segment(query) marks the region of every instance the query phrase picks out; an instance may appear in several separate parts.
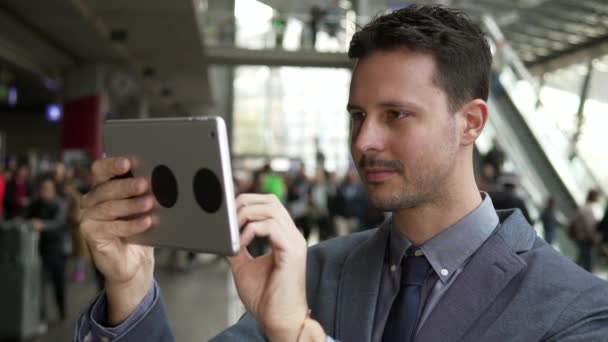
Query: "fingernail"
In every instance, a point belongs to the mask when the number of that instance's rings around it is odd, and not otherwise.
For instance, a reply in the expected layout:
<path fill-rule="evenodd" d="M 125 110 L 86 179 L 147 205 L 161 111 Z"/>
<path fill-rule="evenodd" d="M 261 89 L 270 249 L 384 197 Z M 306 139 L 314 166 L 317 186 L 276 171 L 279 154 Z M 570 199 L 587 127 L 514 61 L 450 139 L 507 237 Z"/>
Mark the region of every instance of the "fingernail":
<path fill-rule="evenodd" d="M 128 163 L 126 159 L 120 158 L 115 162 L 115 166 L 117 170 L 121 171 L 126 169 L 128 167 Z"/>

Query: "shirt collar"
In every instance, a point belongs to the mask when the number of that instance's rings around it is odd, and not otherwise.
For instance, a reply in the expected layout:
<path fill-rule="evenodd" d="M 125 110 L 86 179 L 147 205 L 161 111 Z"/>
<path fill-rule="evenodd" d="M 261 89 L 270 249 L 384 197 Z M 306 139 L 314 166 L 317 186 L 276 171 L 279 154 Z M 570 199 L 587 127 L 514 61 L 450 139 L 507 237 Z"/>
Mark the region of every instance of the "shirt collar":
<path fill-rule="evenodd" d="M 449 227 L 419 247 L 421 249 L 437 275 L 442 282 L 447 282 L 457 269 L 461 267 L 487 239 L 498 225 L 499 219 L 491 200 L 486 192 L 481 193 L 483 199 L 481 205 L 453 225 Z M 413 244 L 399 232 L 391 219 L 390 244 L 390 259 L 391 265 L 400 265 L 406 250 Z"/>

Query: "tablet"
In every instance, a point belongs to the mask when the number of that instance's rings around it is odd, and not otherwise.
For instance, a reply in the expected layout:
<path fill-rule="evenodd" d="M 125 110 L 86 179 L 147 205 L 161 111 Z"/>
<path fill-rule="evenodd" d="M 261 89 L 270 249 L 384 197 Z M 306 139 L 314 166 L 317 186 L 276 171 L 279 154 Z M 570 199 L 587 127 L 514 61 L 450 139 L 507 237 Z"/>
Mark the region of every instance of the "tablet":
<path fill-rule="evenodd" d="M 153 213 L 155 225 L 143 233 L 135 236 L 129 240 L 134 243 L 162 247 L 168 247 L 224 255 L 235 255 L 239 249 L 239 231 L 236 215 L 235 196 L 225 121 L 220 117 L 191 117 L 181 118 L 107 120 L 103 130 L 103 148 L 106 156 L 123 156 L 131 158 L 133 162 L 132 175 L 136 177 L 150 177 L 152 192 L 158 203 Z"/>

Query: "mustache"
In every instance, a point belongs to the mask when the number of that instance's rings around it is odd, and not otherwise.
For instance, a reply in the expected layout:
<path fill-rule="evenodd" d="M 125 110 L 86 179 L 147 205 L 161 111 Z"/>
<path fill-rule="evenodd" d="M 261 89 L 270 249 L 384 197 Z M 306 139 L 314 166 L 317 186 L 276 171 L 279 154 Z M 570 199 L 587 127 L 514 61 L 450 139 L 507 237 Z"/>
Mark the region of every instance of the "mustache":
<path fill-rule="evenodd" d="M 382 159 L 372 155 L 363 155 L 359 163 L 359 167 L 362 169 L 370 167 L 379 167 L 384 168 L 391 169 L 395 171 L 400 172 L 404 169 L 402 163 L 396 160 L 388 160 Z"/>

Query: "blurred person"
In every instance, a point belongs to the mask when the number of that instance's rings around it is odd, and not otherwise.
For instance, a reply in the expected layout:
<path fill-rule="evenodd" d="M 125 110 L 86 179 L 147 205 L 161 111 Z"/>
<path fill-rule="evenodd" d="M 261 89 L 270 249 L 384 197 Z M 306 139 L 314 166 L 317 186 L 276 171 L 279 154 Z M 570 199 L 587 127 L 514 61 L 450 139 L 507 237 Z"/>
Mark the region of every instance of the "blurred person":
<path fill-rule="evenodd" d="M 308 23 L 311 36 L 311 42 L 312 50 L 316 50 L 317 35 L 319 31 L 320 26 L 321 26 L 324 14 L 322 8 L 317 5 L 313 5 L 311 8 L 309 13 L 310 17 Z"/>
<path fill-rule="evenodd" d="M 543 210 L 540 218 L 542 222 L 544 233 L 544 238 L 547 243 L 552 244 L 555 238 L 555 234 L 558 230 L 560 226 L 560 223 L 557 218 L 556 213 L 556 203 L 554 197 L 549 197 Z"/>
<path fill-rule="evenodd" d="M 333 226 L 330 220 L 328 205 L 329 190 L 327 181 L 324 170 L 318 166 L 315 177 L 310 188 L 308 214 L 310 218 L 312 225 L 315 225 L 319 230 L 319 241 L 324 241 L 334 236 Z"/>
<path fill-rule="evenodd" d="M 63 183 L 63 190 L 64 198 L 67 203 L 68 212 L 67 221 L 68 230 L 70 233 L 72 241 L 74 261 L 74 268 L 72 274 L 72 280 L 77 283 L 82 283 L 85 279 L 85 266 L 90 257 L 88 252 L 88 248 L 80 232 L 80 215 L 81 217 L 80 202 L 81 194 L 79 193 L 75 183 L 73 180 L 68 180 Z"/>
<path fill-rule="evenodd" d="M 301 163 L 294 178 L 292 179 L 288 189 L 287 204 L 290 214 L 293 219 L 296 226 L 301 230 L 304 237 L 308 242 L 312 223 L 309 216 L 308 207 L 310 193 L 310 189 L 312 185 L 306 174 L 305 165 Z"/>
<path fill-rule="evenodd" d="M 492 147 L 483 158 L 483 162 L 493 165 L 496 178 L 502 174 L 502 169 L 506 160 L 506 155 L 496 137 L 493 138 L 493 143 Z"/>
<path fill-rule="evenodd" d="M 601 234 L 602 238 L 602 244 L 600 248 L 604 255 L 608 257 L 608 203 L 606 206 L 605 212 L 601 221 L 600 222 L 597 227 L 597 231 Z"/>
<path fill-rule="evenodd" d="M 599 201 L 599 192 L 593 189 L 588 192 L 585 203 L 579 207 L 575 216 L 571 222 L 570 230 L 571 230 L 570 234 L 578 248 L 577 263 L 584 269 L 592 273 L 593 265 L 593 247 L 600 242 L 600 237 L 596 229 L 597 221 L 594 212 L 594 205 Z"/>
<path fill-rule="evenodd" d="M 491 162 L 484 161 L 482 164 L 481 174 L 477 180 L 477 184 L 480 190 L 487 192 L 492 192 L 497 190 L 496 181 L 497 174 L 494 166 Z"/>
<path fill-rule="evenodd" d="M 275 48 L 278 49 L 283 48 L 283 44 L 284 36 L 286 30 L 287 24 L 287 18 L 279 11 L 275 10 L 273 16 L 271 20 L 271 25 L 275 35 Z"/>
<path fill-rule="evenodd" d="M 30 222 L 34 231 L 40 232 L 39 249 L 44 275 L 43 284 L 50 280 L 53 286 L 55 300 L 61 321 L 65 320 L 67 316 L 66 295 L 66 271 L 67 257 L 70 251 L 68 235 L 68 209 L 65 200 L 58 196 L 55 183 L 52 176 L 43 176 L 40 180 L 38 187 L 38 194 L 27 209 L 26 217 Z M 48 318 L 44 296 L 45 290 L 43 285 L 41 304 L 41 313 L 43 321 Z"/>
<path fill-rule="evenodd" d="M 325 176 L 327 187 L 327 203 L 329 219 L 330 228 L 333 234 L 333 236 L 337 236 L 336 223 L 336 218 L 338 214 L 339 208 L 339 200 L 338 189 L 339 185 L 336 176 L 335 172 L 326 171 Z"/>
<path fill-rule="evenodd" d="M 11 178 L 6 187 L 4 204 L 5 208 L 5 217 L 7 221 L 17 217 L 23 217 L 26 209 L 29 203 L 32 192 L 28 166 L 24 164 L 18 167 L 14 173 L 13 177 Z"/>
<path fill-rule="evenodd" d="M 66 167 L 64 163 L 59 162 L 54 165 L 52 175 L 57 188 L 57 194 L 62 197 L 65 197 L 64 190 L 64 186 L 66 182 Z"/>
<path fill-rule="evenodd" d="M 285 203 L 287 195 L 287 188 L 284 177 L 280 174 L 273 171 L 268 163 L 263 168 L 261 172 L 262 177 L 261 182 L 261 193 L 273 194 L 283 203 Z"/>
<path fill-rule="evenodd" d="M 348 108 L 351 119 L 351 153 L 371 203 L 381 210 L 392 213 L 392 219 L 376 229 L 328 240 L 310 248 L 275 195 L 243 194 L 236 198 L 238 219 L 241 224 L 241 251 L 229 260 L 236 288 L 248 314 L 211 341 L 379 341 L 602 341 L 608 334 L 608 283 L 580 269 L 540 238 L 518 210 L 496 211 L 489 196 L 476 188 L 473 167 L 473 148 L 488 119 L 488 93 L 491 58 L 485 35 L 462 11 L 436 5 L 410 6 L 376 18 L 354 35 L 348 55 L 356 60 L 351 79 Z M 153 204 L 149 183 L 143 178 L 113 180 L 131 169 L 131 160 L 124 158 L 109 158 L 94 163 L 95 190 L 83 199 L 83 232 L 103 273 L 107 275 L 106 290 L 79 318 L 75 340 L 174 341 L 158 284 L 154 279 L 154 255 L 151 247 L 124 243 L 126 238 L 150 229 L 151 222 L 148 213 Z M 272 240 L 272 253 L 253 259 L 245 247 L 258 235 Z M 141 215 L 135 220 L 121 220 L 126 215 Z M 130 209 L 116 205 L 125 201 L 134 207 Z M 102 210 L 108 206 L 116 206 L 116 210 Z"/>
<path fill-rule="evenodd" d="M 325 8 L 324 13 L 324 22 L 328 35 L 332 38 L 338 39 L 338 35 L 342 27 L 341 22 L 344 15 L 344 10 L 340 6 L 338 0 L 332 0 L 330 4 Z"/>
<path fill-rule="evenodd" d="M 347 233 L 351 232 L 364 224 L 366 218 L 367 208 L 367 200 L 364 187 L 360 179 L 356 169 L 352 168 L 348 170 L 348 171 L 344 180 L 338 189 L 339 203 L 339 215 L 347 220 Z"/>
<path fill-rule="evenodd" d="M 500 185 L 497 190 L 488 193 L 492 199 L 495 209 L 500 210 L 515 209 L 515 208 L 520 210 L 530 225 L 533 225 L 533 221 L 529 214 L 525 200 L 518 194 L 518 185 L 519 181 L 517 176 L 514 174 L 506 174 L 501 176 L 498 182 Z"/>

